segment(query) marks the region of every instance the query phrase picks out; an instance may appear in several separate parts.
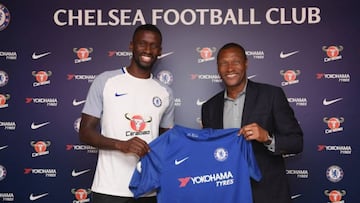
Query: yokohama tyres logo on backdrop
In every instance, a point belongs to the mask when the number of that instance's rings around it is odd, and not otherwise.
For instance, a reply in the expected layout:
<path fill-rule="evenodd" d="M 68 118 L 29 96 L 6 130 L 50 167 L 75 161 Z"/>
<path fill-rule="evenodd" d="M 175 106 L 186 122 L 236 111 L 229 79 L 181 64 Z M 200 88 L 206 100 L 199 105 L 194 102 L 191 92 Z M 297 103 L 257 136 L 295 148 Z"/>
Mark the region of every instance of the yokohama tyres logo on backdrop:
<path fill-rule="evenodd" d="M 78 145 L 71 144 L 67 144 L 66 147 L 66 151 L 74 151 L 78 152 L 81 151 L 85 151 L 90 154 L 94 154 L 98 153 L 98 149 L 92 146 L 88 145 L 84 145 L 76 144 Z"/>
<path fill-rule="evenodd" d="M 349 73 L 317 73 L 316 75 L 316 79 L 326 79 L 339 80 L 337 81 L 343 83 L 346 82 L 344 83 L 350 82 L 350 80 L 351 78 Z"/>
<path fill-rule="evenodd" d="M 350 155 L 352 152 L 352 147 L 349 145 L 318 145 L 318 150 L 316 150 L 320 152 L 323 151 L 338 151 L 340 155 L 341 154 Z"/>
<path fill-rule="evenodd" d="M 14 121 L 1 121 L 0 119 L 0 127 L 3 127 L 5 131 L 6 130 L 15 130 L 16 128 L 16 122 Z"/>
<path fill-rule="evenodd" d="M 96 77 L 97 75 L 77 74 L 67 74 L 67 80 L 84 80 L 86 81 L 87 79 L 88 83 L 92 83 Z"/>
<path fill-rule="evenodd" d="M 57 106 L 58 102 L 57 98 L 34 98 L 36 97 L 32 98 L 28 97 L 29 98 L 25 98 L 25 103 L 30 104 L 30 103 L 37 104 L 46 104 L 44 105 L 49 106 L 53 107 Z"/>
<path fill-rule="evenodd" d="M 46 177 L 52 177 L 50 178 L 56 177 L 57 173 L 56 169 L 44 168 L 25 168 L 24 170 L 24 174 L 29 174 L 40 175 L 44 175 Z"/>

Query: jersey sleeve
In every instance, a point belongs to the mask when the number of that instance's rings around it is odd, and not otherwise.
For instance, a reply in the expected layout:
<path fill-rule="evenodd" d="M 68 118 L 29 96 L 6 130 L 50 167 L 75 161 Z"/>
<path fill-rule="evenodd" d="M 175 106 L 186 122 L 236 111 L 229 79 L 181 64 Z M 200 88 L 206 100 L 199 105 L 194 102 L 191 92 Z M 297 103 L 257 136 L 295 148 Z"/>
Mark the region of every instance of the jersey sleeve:
<path fill-rule="evenodd" d="M 149 153 L 140 159 L 130 181 L 129 188 L 133 192 L 135 199 L 151 191 L 160 189 L 160 180 L 162 161 L 165 149 L 164 138 L 166 138 L 165 133 L 161 137 L 159 137 L 149 144 L 150 148 L 151 149 Z"/>
<path fill-rule="evenodd" d="M 139 161 L 130 181 L 129 188 L 132 192 L 133 193 L 135 198 L 137 198 L 146 193 L 153 190 L 158 188 L 159 186 L 157 179 L 158 181 L 158 175 L 156 171 L 156 168 L 154 168 L 155 164 L 151 160 L 150 156 L 146 156 Z"/>
<path fill-rule="evenodd" d="M 243 136 L 239 136 L 240 142 L 240 148 L 245 159 L 247 161 L 250 177 L 257 181 L 260 181 L 262 177 L 261 173 L 256 160 L 255 156 L 253 152 L 252 145 L 250 141 L 245 140 Z"/>

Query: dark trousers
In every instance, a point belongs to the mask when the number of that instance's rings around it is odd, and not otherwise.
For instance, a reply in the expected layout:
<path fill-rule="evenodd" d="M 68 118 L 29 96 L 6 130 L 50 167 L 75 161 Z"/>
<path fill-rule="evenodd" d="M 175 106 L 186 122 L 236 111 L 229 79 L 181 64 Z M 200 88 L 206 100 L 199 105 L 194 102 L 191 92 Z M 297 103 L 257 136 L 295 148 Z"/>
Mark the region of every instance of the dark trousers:
<path fill-rule="evenodd" d="M 92 198 L 91 202 L 94 203 L 157 203 L 156 197 L 144 197 L 136 199 L 131 197 L 122 197 L 109 195 L 98 193 L 92 192 Z"/>

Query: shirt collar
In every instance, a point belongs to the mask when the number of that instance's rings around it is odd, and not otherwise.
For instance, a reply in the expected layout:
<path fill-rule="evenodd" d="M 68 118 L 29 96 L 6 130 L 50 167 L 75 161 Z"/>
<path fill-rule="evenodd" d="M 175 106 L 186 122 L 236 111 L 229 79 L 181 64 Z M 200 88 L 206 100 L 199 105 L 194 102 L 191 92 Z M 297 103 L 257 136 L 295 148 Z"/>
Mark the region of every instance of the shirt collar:
<path fill-rule="evenodd" d="M 248 79 L 246 79 L 246 82 L 243 90 L 238 94 L 236 98 L 238 98 L 243 95 L 245 95 L 247 87 L 248 81 Z M 235 100 L 233 99 L 229 97 L 228 98 L 227 91 L 228 90 L 225 90 L 224 97 L 225 100 Z"/>

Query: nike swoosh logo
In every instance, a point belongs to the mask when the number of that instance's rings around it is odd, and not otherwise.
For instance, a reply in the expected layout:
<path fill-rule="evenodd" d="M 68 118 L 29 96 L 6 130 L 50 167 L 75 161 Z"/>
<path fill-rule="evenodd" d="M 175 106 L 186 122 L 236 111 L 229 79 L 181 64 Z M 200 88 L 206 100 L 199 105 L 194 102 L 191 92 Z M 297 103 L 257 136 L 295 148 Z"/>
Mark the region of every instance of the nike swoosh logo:
<path fill-rule="evenodd" d="M 159 56 L 158 55 L 158 59 L 164 58 L 165 57 L 174 53 L 175 52 L 170 52 L 168 53 L 163 54 Z"/>
<path fill-rule="evenodd" d="M 252 79 L 252 78 L 256 77 L 256 75 L 252 75 L 247 77 L 248 79 Z"/>
<path fill-rule="evenodd" d="M 75 106 L 78 106 L 84 103 L 85 103 L 86 100 L 77 101 L 75 98 L 72 103 L 74 107 Z"/>
<path fill-rule="evenodd" d="M 295 51 L 287 53 L 285 53 L 282 51 L 281 50 L 280 57 L 281 58 L 283 59 L 291 56 L 298 53 L 300 51 Z"/>
<path fill-rule="evenodd" d="M 126 93 L 115 93 L 115 96 L 118 97 L 123 96 L 128 94 Z"/>
<path fill-rule="evenodd" d="M 31 194 L 29 198 L 31 201 L 34 201 L 48 195 L 50 193 L 46 193 L 39 195 L 35 195 Z"/>
<path fill-rule="evenodd" d="M 298 195 L 293 195 L 292 194 L 291 199 L 295 199 L 301 196 L 301 194 L 296 194 Z"/>
<path fill-rule="evenodd" d="M 178 159 L 175 160 L 175 165 L 178 165 L 182 163 L 188 159 L 190 157 L 186 157 L 180 160 L 176 160 Z"/>
<path fill-rule="evenodd" d="M 197 100 L 196 104 L 199 106 L 203 105 L 206 101 L 207 100 L 202 101 L 198 99 Z"/>
<path fill-rule="evenodd" d="M 49 124 L 51 122 L 40 123 L 42 124 L 35 124 L 34 121 L 31 125 L 31 129 L 35 130 L 40 128 Z"/>
<path fill-rule="evenodd" d="M 75 177 L 79 176 L 90 171 L 90 169 L 86 169 L 88 170 L 85 170 L 77 172 L 74 170 L 72 172 L 72 176 Z"/>
<path fill-rule="evenodd" d="M 50 52 L 46 52 L 42 54 L 36 54 L 35 51 L 32 55 L 32 59 L 36 60 L 48 55 L 52 53 Z"/>
<path fill-rule="evenodd" d="M 323 105 L 328 106 L 326 105 L 330 105 L 337 102 L 342 100 L 344 98 L 339 98 L 331 100 L 326 100 L 328 99 L 324 98 L 323 103 Z"/>
<path fill-rule="evenodd" d="M 8 147 L 8 145 L 7 145 L 0 147 L 0 150 L 2 150 Z"/>

